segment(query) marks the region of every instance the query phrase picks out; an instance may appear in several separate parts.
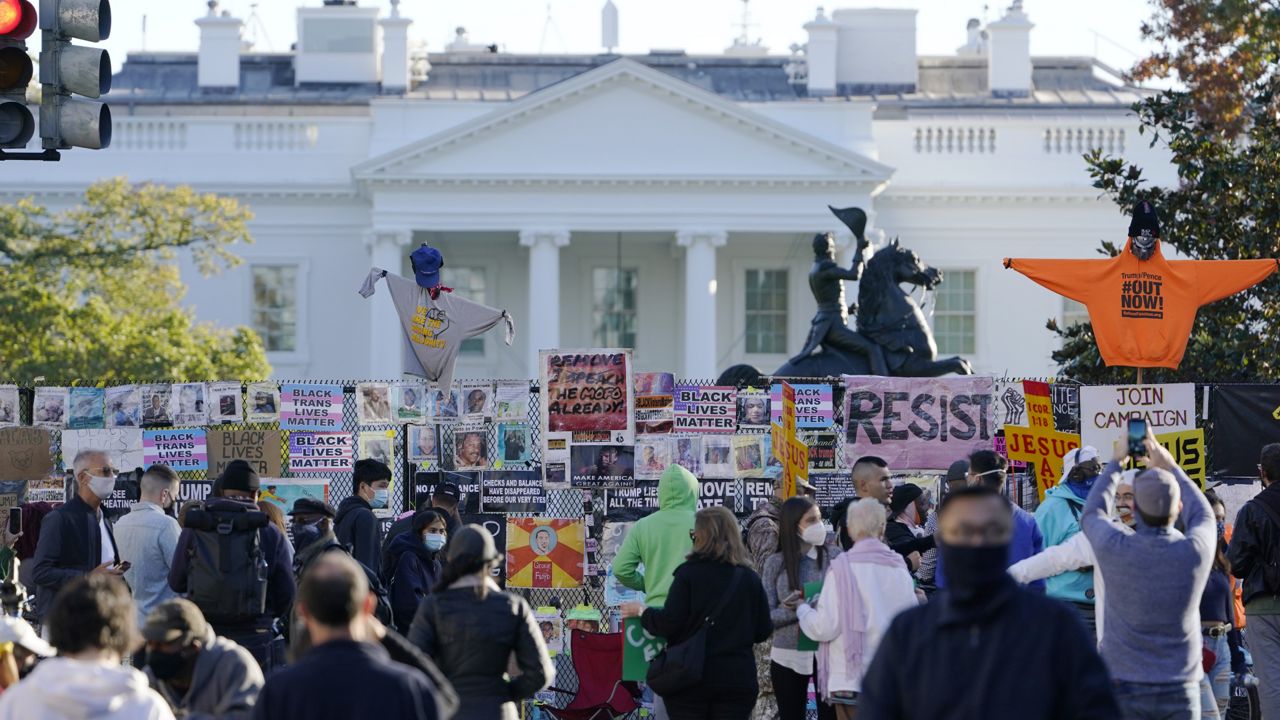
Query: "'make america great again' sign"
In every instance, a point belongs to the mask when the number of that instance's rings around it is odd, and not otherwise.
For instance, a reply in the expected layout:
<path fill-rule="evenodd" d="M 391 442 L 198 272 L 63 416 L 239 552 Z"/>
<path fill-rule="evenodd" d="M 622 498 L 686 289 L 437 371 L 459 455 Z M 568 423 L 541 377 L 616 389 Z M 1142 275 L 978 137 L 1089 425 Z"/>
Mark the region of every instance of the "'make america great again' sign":
<path fill-rule="evenodd" d="M 845 428 L 844 451 L 847 462 L 851 464 L 861 456 L 872 455 L 883 458 L 893 470 L 916 470 L 947 469 L 952 462 L 980 449 L 991 449 L 994 430 L 994 380 L 988 377 L 927 378 L 901 378 L 874 376 L 845 376 L 846 390 L 844 404 Z"/>

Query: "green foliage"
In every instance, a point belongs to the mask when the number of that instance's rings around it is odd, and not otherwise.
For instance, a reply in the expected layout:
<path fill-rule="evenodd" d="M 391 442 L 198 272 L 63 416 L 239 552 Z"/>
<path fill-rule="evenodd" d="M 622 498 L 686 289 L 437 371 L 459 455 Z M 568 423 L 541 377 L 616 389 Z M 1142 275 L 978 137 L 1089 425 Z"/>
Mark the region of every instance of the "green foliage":
<path fill-rule="evenodd" d="M 1171 71 L 1189 84 L 1185 91 L 1166 91 L 1134 105 L 1144 134 L 1169 147 L 1180 180 L 1175 187 L 1155 187 L 1145 182 L 1141 168 L 1097 151 L 1085 156 L 1094 185 L 1128 213 L 1138 200 L 1150 200 L 1160 212 L 1166 254 L 1172 247 L 1187 257 L 1199 259 L 1248 259 L 1280 256 L 1280 196 L 1275 179 L 1280 176 L 1280 125 L 1275 110 L 1280 84 L 1273 71 L 1257 66 L 1258 56 L 1274 61 L 1280 48 L 1280 14 L 1272 12 L 1277 32 L 1262 33 L 1250 23 L 1258 4 L 1201 0 L 1154 0 L 1169 15 L 1144 28 L 1150 37 L 1164 43 L 1163 60 L 1139 64 L 1148 77 Z M 1274 276 L 1259 285 L 1200 309 L 1182 364 L 1176 371 L 1157 369 L 1146 372 L 1147 382 L 1204 380 L 1258 382 L 1280 380 L 1280 279 Z M 1107 368 L 1101 361 L 1089 324 L 1061 330 L 1050 320 L 1049 329 L 1060 336 L 1064 346 L 1052 356 L 1063 376 L 1090 383 L 1133 382 L 1135 372 L 1128 368 Z M 1118 249 L 1110 244 L 1100 251 L 1113 256 Z M 1227 77 L 1235 84 L 1224 88 Z"/>
<path fill-rule="evenodd" d="M 257 380 L 271 373 L 260 338 L 249 328 L 222 329 L 194 321 L 192 313 L 179 304 L 185 292 L 176 264 L 179 250 L 190 254 L 202 274 L 213 274 L 240 261 L 228 248 L 238 242 L 252 242 L 246 227 L 251 214 L 234 200 L 195 192 L 191 188 L 128 184 L 124 179 L 114 179 L 89 186 L 81 205 L 55 214 L 28 199 L 0 209 L 0 302 L 4 318 L 0 335 L 0 378 L 29 385 L 39 376 L 49 385 L 119 384 L 148 381 Z"/>

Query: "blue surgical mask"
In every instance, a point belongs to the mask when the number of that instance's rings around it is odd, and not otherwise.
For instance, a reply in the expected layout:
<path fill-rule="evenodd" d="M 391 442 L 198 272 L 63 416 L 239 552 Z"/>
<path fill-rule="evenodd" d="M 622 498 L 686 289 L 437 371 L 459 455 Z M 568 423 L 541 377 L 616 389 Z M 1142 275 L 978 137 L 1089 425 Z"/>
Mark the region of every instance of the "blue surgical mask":
<path fill-rule="evenodd" d="M 438 534 L 427 534 L 424 539 L 424 544 L 427 549 L 432 552 L 437 552 L 443 548 L 447 540 L 446 536 Z"/>
<path fill-rule="evenodd" d="M 388 488 L 382 488 L 380 489 L 375 489 L 373 497 L 369 504 L 374 508 L 386 508 L 388 501 Z"/>
<path fill-rule="evenodd" d="M 1225 537 L 1225 521 L 1219 521 L 1216 523 L 1217 533 L 1219 537 Z"/>

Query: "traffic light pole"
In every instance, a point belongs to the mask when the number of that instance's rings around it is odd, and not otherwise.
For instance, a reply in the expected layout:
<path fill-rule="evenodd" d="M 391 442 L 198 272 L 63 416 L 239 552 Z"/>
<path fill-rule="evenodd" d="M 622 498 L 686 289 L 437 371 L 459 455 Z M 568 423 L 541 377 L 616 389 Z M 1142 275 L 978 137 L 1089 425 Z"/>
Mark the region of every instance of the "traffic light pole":
<path fill-rule="evenodd" d="M 60 152 L 54 149 L 50 149 L 40 152 L 12 152 L 0 150 L 0 161 L 12 160 L 17 161 L 48 161 L 53 162 L 60 161 L 61 157 Z"/>

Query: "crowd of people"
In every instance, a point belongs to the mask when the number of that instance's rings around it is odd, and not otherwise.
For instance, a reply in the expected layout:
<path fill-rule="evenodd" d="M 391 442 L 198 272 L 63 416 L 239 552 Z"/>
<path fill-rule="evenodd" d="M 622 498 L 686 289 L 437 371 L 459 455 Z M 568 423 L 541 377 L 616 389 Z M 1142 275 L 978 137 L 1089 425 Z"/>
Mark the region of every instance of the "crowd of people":
<path fill-rule="evenodd" d="M 1068 452 L 1062 477 L 1032 515 L 1007 499 L 1007 461 L 988 449 L 956 461 L 934 494 L 912 483 L 892 484 L 893 469 L 879 457 L 861 457 L 851 469 L 849 498 L 831 508 L 820 507 L 806 482 L 786 498 L 781 481 L 743 526 L 726 507 L 698 508 L 699 480 L 679 464 L 668 466 L 658 483 L 659 509 L 633 525 L 612 562 L 618 583 L 644 593 L 644 603 L 623 603 L 619 615 L 667 644 L 649 666 L 656 718 L 805 719 L 813 684 L 819 718 L 1122 718 L 1138 720 L 1224 718 L 1233 685 L 1257 683 L 1263 718 L 1280 716 L 1280 443 L 1263 448 L 1258 466 L 1264 489 L 1226 526 L 1226 506 L 1212 490 L 1201 491 L 1150 434 L 1141 445 L 1141 470 L 1128 470 L 1131 445 L 1122 437 L 1105 465 L 1094 447 Z M 461 522 L 458 487 L 441 483 L 381 536 L 374 510 L 386 507 L 390 468 L 372 459 L 355 463 L 352 494 L 335 509 L 322 500 L 299 498 L 288 513 L 291 529 L 260 500 L 260 479 L 246 462 L 233 462 L 217 477 L 209 500 L 176 507 L 180 479 L 168 466 L 150 466 L 140 478 L 140 500 L 115 523 L 103 511 L 118 474 L 106 452 L 83 449 L 72 461 L 75 495 L 42 517 L 27 574 L 35 591 L 29 602 L 11 569 L 0 589 L 0 720 L 36 718 L 410 718 L 515 719 L 520 704 L 548 687 L 556 674 L 531 606 L 520 595 L 503 591 L 492 579 L 502 556 L 488 530 Z"/>

